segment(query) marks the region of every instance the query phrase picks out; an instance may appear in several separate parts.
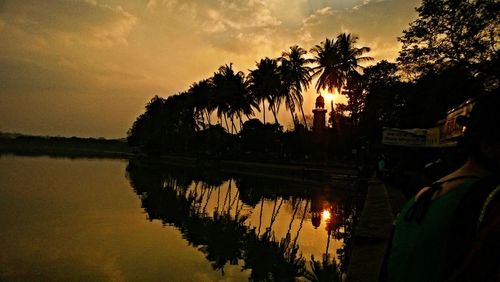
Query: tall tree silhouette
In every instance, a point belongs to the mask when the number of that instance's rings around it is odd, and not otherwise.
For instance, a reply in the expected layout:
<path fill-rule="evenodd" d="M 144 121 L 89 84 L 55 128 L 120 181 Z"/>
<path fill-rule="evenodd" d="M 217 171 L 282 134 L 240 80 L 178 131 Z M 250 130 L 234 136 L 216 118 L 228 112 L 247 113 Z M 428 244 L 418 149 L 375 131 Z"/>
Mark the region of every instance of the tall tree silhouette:
<path fill-rule="evenodd" d="M 163 111 L 165 100 L 155 95 L 145 106 L 145 112 L 138 117 L 134 122 L 132 126 L 127 133 L 127 142 L 131 145 L 135 146 L 139 146 L 144 145 L 151 142 L 160 136 L 152 136 L 152 133 L 158 133 L 158 125 L 161 120 L 159 117 Z"/>
<path fill-rule="evenodd" d="M 213 82 L 209 79 L 205 79 L 193 84 L 189 89 L 188 92 L 192 95 L 195 108 L 195 114 L 201 116 L 202 121 L 206 120 L 206 124 L 211 125 L 211 121 L 210 118 L 212 113 L 215 109 L 215 104 L 213 100 Z M 205 128 L 205 121 L 203 125 Z"/>
<path fill-rule="evenodd" d="M 197 125 L 195 118 L 193 100 L 186 91 L 169 97 L 165 99 L 156 96 L 147 104 L 145 113 L 138 117 L 132 126 L 128 133 L 127 140 L 131 145 L 144 147 L 148 151 L 152 152 L 171 151 L 181 151 L 186 150 L 189 140 L 193 135 Z"/>
<path fill-rule="evenodd" d="M 259 103 L 262 102 L 263 109 L 263 120 L 265 124 L 265 106 L 264 102 L 268 101 L 269 108 L 272 112 L 276 123 L 278 124 L 277 113 L 283 91 L 282 90 L 282 85 L 278 67 L 277 61 L 266 57 L 265 59 L 261 59 L 256 65 L 256 69 L 250 71 L 248 80 L 251 93 Z"/>
<path fill-rule="evenodd" d="M 283 52 L 279 60 L 281 64 L 280 69 L 282 80 L 286 90 L 286 100 L 289 108 L 296 105 L 300 108 L 306 130 L 308 129 L 303 108 L 303 97 L 302 92 L 308 89 L 311 78 L 311 73 L 312 69 L 306 64 L 310 63 L 310 60 L 305 58 L 307 51 L 296 45 L 291 47 L 288 51 Z M 292 113 L 292 119 L 294 120 L 293 109 L 289 109 Z"/>
<path fill-rule="evenodd" d="M 406 92 L 397 72 L 398 68 L 396 64 L 383 60 L 375 64 L 364 69 L 363 79 L 367 93 L 364 97 L 364 106 L 360 123 L 364 132 L 372 141 L 379 140 L 383 125 L 384 126 L 397 127 L 401 126 L 401 112 L 405 102 L 404 100 Z"/>
<path fill-rule="evenodd" d="M 313 69 L 312 77 L 318 77 L 315 87 L 317 92 L 319 93 L 321 89 L 326 89 L 331 92 L 333 92 L 335 88 L 339 88 L 343 86 L 345 78 L 339 67 L 340 63 L 340 57 L 338 54 L 338 50 L 334 40 L 326 38 L 325 41 L 311 49 L 311 51 L 314 55 L 313 61 L 316 65 Z"/>
<path fill-rule="evenodd" d="M 359 70 L 364 68 L 359 63 L 367 62 L 373 60 L 373 58 L 368 56 L 362 56 L 366 53 L 370 51 L 370 47 L 363 47 L 357 48 L 355 46 L 359 38 L 350 34 L 342 33 L 337 36 L 336 43 L 336 49 L 338 49 L 338 54 L 340 57 L 340 64 L 339 68 L 345 77 L 344 83 L 348 83 L 349 78 L 353 76 L 359 75 L 358 69 Z M 339 89 L 339 93 L 343 93 Z"/>
<path fill-rule="evenodd" d="M 316 84 L 316 91 L 318 92 L 322 89 L 326 89 L 331 92 L 336 88 L 341 94 L 343 88 L 346 84 L 349 76 L 355 73 L 358 74 L 358 69 L 362 68 L 360 65 L 361 62 L 369 61 L 373 59 L 362 55 L 371 50 L 367 47 L 358 48 L 354 46 L 359 38 L 350 34 L 343 33 L 338 35 L 335 41 L 327 38 L 325 41 L 310 50 L 314 55 L 313 61 L 316 65 L 313 69 L 313 77 L 318 77 Z"/>
<path fill-rule="evenodd" d="M 236 128 L 234 124 L 234 115 L 241 113 L 241 105 L 245 102 L 246 88 L 244 77 L 246 76 L 241 72 L 235 72 L 232 67 L 232 62 L 231 64 L 222 66 L 219 69 L 213 76 L 213 80 L 215 96 L 215 100 L 217 105 L 217 116 L 220 118 L 224 117 L 227 129 L 232 132 Z M 228 116 L 230 118 L 232 125 L 230 128 L 227 121 Z"/>
<path fill-rule="evenodd" d="M 344 94 L 343 89 L 352 77 L 359 75 L 358 69 L 362 69 L 361 62 L 373 60 L 373 58 L 363 55 L 371 50 L 367 47 L 356 48 L 355 45 L 359 37 L 344 33 L 340 33 L 337 37 L 335 41 L 328 38 L 320 44 L 315 46 L 311 51 L 314 55 L 313 61 L 317 64 L 313 69 L 313 77 L 318 77 L 316 84 L 316 91 L 318 92 L 322 89 L 326 89 L 332 93 L 336 88 L 340 94 Z M 330 120 L 334 122 L 333 104 L 332 100 L 332 108 Z"/>
<path fill-rule="evenodd" d="M 258 104 L 255 99 L 250 93 L 248 89 L 248 83 L 245 79 L 243 72 L 239 72 L 230 78 L 231 83 L 230 83 L 228 91 L 230 91 L 229 99 L 230 109 L 229 113 L 232 123 L 235 116 L 239 119 L 241 131 L 243 124 L 242 114 L 248 117 L 254 114 L 254 108 L 260 110 Z"/>
<path fill-rule="evenodd" d="M 343 91 L 343 95 L 348 98 L 348 102 L 345 108 L 347 110 L 350 123 L 352 126 L 356 126 L 360 123 L 361 114 L 363 110 L 365 105 L 366 94 L 366 84 L 362 76 L 358 74 L 354 73 L 349 77 L 349 83 L 346 84 Z"/>

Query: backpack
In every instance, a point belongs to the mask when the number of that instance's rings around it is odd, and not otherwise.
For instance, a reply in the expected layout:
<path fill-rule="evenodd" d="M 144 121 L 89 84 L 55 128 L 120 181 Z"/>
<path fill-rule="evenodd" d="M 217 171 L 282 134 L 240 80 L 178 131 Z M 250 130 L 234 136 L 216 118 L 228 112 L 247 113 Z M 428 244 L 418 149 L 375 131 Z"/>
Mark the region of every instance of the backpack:
<path fill-rule="evenodd" d="M 488 242 L 478 242 L 480 232 L 485 228 L 485 221 L 494 217 L 499 218 L 500 214 L 493 214 L 493 208 L 500 206 L 500 177 L 492 175 L 480 179 L 473 184 L 464 195 L 455 212 L 450 228 L 449 236 L 447 242 L 448 245 L 445 266 L 444 277 L 449 277 L 448 281 L 500 281 L 495 276 L 500 267 L 500 230 L 497 229 L 489 238 Z M 485 243 L 488 252 L 478 260 L 474 260 L 474 265 L 469 263 L 473 249 L 479 243 Z M 379 277 L 379 281 L 387 281 L 387 262 L 391 245 L 394 230 L 393 228 L 389 241 Z M 424 200 L 424 205 L 411 212 L 415 220 L 419 221 L 419 218 L 424 216 L 428 204 Z M 431 199 L 429 195 L 434 193 L 440 183 L 435 183 L 435 187 L 423 193 Z"/>
<path fill-rule="evenodd" d="M 495 175 L 491 175 L 480 179 L 470 187 L 457 207 L 451 226 L 447 243 L 448 245 L 448 250 L 445 268 L 446 277 L 451 277 L 449 281 L 496 281 L 495 277 L 496 273 L 500 267 L 500 238 L 493 234 L 488 234 L 487 240 L 483 242 L 479 241 L 479 236 L 485 227 L 485 220 L 498 219 L 500 214 L 493 214 L 493 208 L 500 204 L 500 177 Z M 471 257 L 473 251 L 477 251 L 479 245 L 482 249 L 480 256 Z"/>

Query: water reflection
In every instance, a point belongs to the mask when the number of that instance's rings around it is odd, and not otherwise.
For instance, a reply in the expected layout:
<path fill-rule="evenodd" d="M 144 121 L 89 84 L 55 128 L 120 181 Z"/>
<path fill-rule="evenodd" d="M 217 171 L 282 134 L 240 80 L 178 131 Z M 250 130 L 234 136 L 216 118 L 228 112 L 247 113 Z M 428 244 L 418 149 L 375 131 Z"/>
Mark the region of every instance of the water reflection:
<path fill-rule="evenodd" d="M 152 165 L 134 159 L 128 163 L 127 176 L 135 192 L 140 198 L 149 220 L 160 220 L 163 224 L 177 228 L 187 242 L 204 254 L 214 270 L 223 274 L 227 265 L 235 265 L 250 272 L 249 279 L 254 281 L 273 280 L 284 280 L 337 281 L 342 273 L 346 272 L 352 229 L 357 217 L 357 196 L 353 191 L 356 187 L 352 184 L 337 185 L 334 190 L 324 185 L 308 185 L 271 180 L 258 177 L 238 175 L 228 175 L 214 171 Z"/>

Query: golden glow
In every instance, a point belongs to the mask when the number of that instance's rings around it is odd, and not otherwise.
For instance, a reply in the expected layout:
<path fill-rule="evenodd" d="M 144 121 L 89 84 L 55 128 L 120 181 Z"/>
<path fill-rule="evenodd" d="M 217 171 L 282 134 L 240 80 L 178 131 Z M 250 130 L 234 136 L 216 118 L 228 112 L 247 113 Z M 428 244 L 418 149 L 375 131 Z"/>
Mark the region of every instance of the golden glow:
<path fill-rule="evenodd" d="M 138 1 L 65 1 L 63 6 L 57 1 L 45 1 L 43 6 L 36 1 L 12 1 L 1 7 L 0 29 L 2 85 L 0 96 L 0 127 L 2 131 L 44 135 L 123 137 L 138 115 L 144 112 L 144 105 L 155 95 L 165 97 L 187 90 L 192 83 L 210 77 L 223 64 L 233 62 L 235 71 L 249 72 L 261 58 L 279 55 L 290 45 L 297 44 L 307 50 L 324 40 L 326 35 L 333 40 L 337 34 L 347 31 L 360 35 L 359 47 L 371 47 L 372 51 L 366 55 L 376 58 L 373 63 L 381 59 L 392 61 L 397 58 L 400 46 L 396 39 L 416 16 L 415 7 L 420 5 L 420 0 L 394 1 L 366 1 L 361 6 L 358 0 L 330 1 L 236 1 L 230 5 L 224 1 L 160 1 L 156 0 Z M 312 81 L 308 93 L 304 95 L 304 110 L 310 114 L 317 96 L 315 89 L 316 81 Z M 326 104 L 345 103 L 345 96 L 325 93 Z M 291 122 L 289 113 L 283 109 L 277 116 L 283 126 Z M 32 36 L 33 32 L 31 23 L 36 23 L 38 36 Z M 73 11 L 78 11 L 74 17 L 61 17 Z M 379 13 L 382 6 L 392 13 Z M 48 10 L 56 16 L 45 17 Z M 288 9 L 281 9 L 285 2 Z M 262 118 L 262 112 L 254 116 Z M 273 116 L 269 110 L 266 115 Z"/>
<path fill-rule="evenodd" d="M 323 90 L 320 90 L 321 95 L 325 98 L 325 103 L 330 104 L 331 104 L 333 100 L 333 104 L 339 103 L 341 99 L 339 98 L 341 98 L 337 90 L 338 89 L 334 89 L 334 92 L 332 93 L 325 89 L 321 89 Z"/>
<path fill-rule="evenodd" d="M 325 89 L 321 89 L 323 90 L 320 90 L 320 94 L 325 98 L 325 103 L 329 104 L 333 99 L 334 101 L 335 96 L 334 94 L 329 92 L 329 91 Z"/>
<path fill-rule="evenodd" d="M 336 108 L 336 103 L 345 104 L 347 103 L 347 98 L 344 96 L 339 94 L 338 90 L 336 89 L 334 89 L 333 93 L 332 93 L 325 89 L 321 89 L 320 92 L 320 93 L 325 99 L 325 104 L 328 106 L 330 106 L 333 101 L 334 108 Z"/>
<path fill-rule="evenodd" d="M 328 221 L 331 217 L 331 212 L 328 210 L 323 210 L 321 214 L 321 216 L 324 221 Z"/>

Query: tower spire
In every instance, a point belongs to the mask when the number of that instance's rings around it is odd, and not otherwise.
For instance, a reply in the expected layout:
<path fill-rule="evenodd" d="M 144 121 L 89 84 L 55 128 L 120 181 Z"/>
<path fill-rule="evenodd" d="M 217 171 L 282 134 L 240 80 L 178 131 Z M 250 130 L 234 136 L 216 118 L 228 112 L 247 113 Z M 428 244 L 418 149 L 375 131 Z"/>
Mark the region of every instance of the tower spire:
<path fill-rule="evenodd" d="M 313 125 L 313 132 L 323 132 L 326 126 L 326 120 L 325 118 L 327 110 L 325 108 L 325 104 L 324 97 L 320 94 L 316 99 L 315 105 L 315 109 L 312 110 L 314 116 Z"/>

